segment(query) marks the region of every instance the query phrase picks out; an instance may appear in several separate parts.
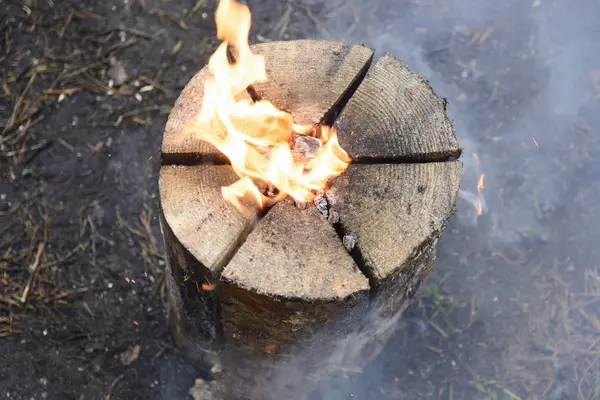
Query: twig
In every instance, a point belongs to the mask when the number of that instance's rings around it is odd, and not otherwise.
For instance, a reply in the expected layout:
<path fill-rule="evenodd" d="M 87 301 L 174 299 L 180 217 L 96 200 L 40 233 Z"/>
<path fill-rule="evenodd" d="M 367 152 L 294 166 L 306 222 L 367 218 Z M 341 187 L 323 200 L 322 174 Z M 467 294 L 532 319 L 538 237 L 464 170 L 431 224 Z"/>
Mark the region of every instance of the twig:
<path fill-rule="evenodd" d="M 46 304 L 68 297 L 73 294 L 77 294 L 84 293 L 88 292 L 89 288 L 87 287 L 84 287 L 72 290 L 63 292 L 54 296 L 55 297 L 45 299 L 45 301 L 44 301 Z"/>
<path fill-rule="evenodd" d="M 86 72 L 91 68 L 104 65 L 106 61 L 98 61 L 92 63 L 73 71 L 59 74 L 55 80 L 53 81 L 48 90 L 53 90 L 60 81 L 68 78 L 72 78 L 76 76 Z"/>
<path fill-rule="evenodd" d="M 24 147 L 20 149 L 13 151 L 5 153 L 0 154 L 5 157 L 11 157 L 17 155 L 23 154 L 30 151 L 33 151 L 41 149 L 45 147 L 51 143 L 51 140 L 48 140 L 41 143 L 32 146 L 28 148 Z"/>
<path fill-rule="evenodd" d="M 161 91 L 168 97 L 172 96 L 172 92 L 167 88 L 161 85 L 154 80 L 146 76 L 140 76 L 138 79 L 141 81 L 151 85 Z"/>
<path fill-rule="evenodd" d="M 353 3 L 349 0 L 347 0 L 347 4 L 351 10 L 353 14 L 353 21 L 350 27 L 346 30 L 345 35 L 350 35 L 354 32 L 360 21 L 359 14 L 356 8 Z"/>
<path fill-rule="evenodd" d="M 185 31 L 189 30 L 187 24 L 176 15 L 161 9 L 151 9 L 148 14 L 156 15 L 160 17 L 165 17 L 175 24 L 180 28 Z"/>
<path fill-rule="evenodd" d="M 332 36 L 321 21 L 314 15 L 310 7 L 311 6 L 306 6 L 305 9 L 309 18 L 311 19 L 317 28 L 321 30 L 321 31 L 327 38 L 331 38 Z"/>
<path fill-rule="evenodd" d="M 198 0 L 192 9 L 188 14 L 188 17 L 192 17 L 206 1 L 207 0 Z"/>
<path fill-rule="evenodd" d="M 102 18 L 102 16 L 91 12 L 85 11 L 73 10 L 73 14 L 77 17 L 84 20 L 98 20 Z"/>
<path fill-rule="evenodd" d="M 106 400 L 110 400 L 111 399 L 113 390 L 115 389 L 117 385 L 123 378 L 125 374 L 124 373 L 115 378 L 111 384 L 105 397 Z"/>
<path fill-rule="evenodd" d="M 78 245 L 65 255 L 62 257 L 57 258 L 57 259 L 48 263 L 43 266 L 46 268 L 48 268 L 56 266 L 63 262 L 67 261 L 69 259 L 79 251 L 79 250 L 84 249 L 90 244 L 88 243 L 79 243 Z"/>
<path fill-rule="evenodd" d="M 127 32 L 140 37 L 146 38 L 152 40 L 156 40 L 155 36 L 139 30 L 132 28 L 127 28 L 122 26 L 117 29 L 124 32 Z"/>
<path fill-rule="evenodd" d="M 77 152 L 75 147 L 71 145 L 63 139 L 61 138 L 57 138 L 58 142 L 64 146 L 66 148 L 73 153 Z"/>
<path fill-rule="evenodd" d="M 280 39 L 282 38 L 287 30 L 292 12 L 293 12 L 293 8 L 290 1 L 288 2 L 286 10 L 278 22 L 271 30 L 267 36 L 271 36 L 275 31 L 279 30 L 278 37 Z"/>
<path fill-rule="evenodd" d="M 58 34 L 59 38 L 61 38 L 63 37 L 66 30 L 68 28 L 72 21 L 74 14 L 75 16 L 75 12 L 72 8 L 67 18 L 65 23 L 61 29 Z"/>
<path fill-rule="evenodd" d="M 137 39 L 130 39 L 126 41 L 118 43 L 110 47 L 104 52 L 104 56 L 106 56 L 115 51 L 118 50 L 126 48 L 136 44 L 137 43 Z"/>
<path fill-rule="evenodd" d="M 18 115 L 20 107 L 23 102 L 24 98 L 31 87 L 37 76 L 37 72 L 34 72 L 31 76 L 28 83 L 16 102 L 11 115 L 5 127 L 4 128 L 2 133 L 7 133 L 5 132 L 12 128 Z"/>
<path fill-rule="evenodd" d="M 25 288 L 20 299 L 21 303 L 26 304 L 28 297 L 32 284 L 33 284 L 40 266 L 41 257 L 43 253 L 45 246 L 45 241 L 39 244 L 37 253 L 35 259 L 33 263 L 29 268 L 31 272 L 30 276 L 28 280 Z"/>
<path fill-rule="evenodd" d="M 469 329 L 472 325 L 475 319 L 477 311 L 476 306 L 476 300 L 474 294 L 471 299 L 471 308 L 470 319 L 468 324 L 465 328 L 465 329 Z"/>

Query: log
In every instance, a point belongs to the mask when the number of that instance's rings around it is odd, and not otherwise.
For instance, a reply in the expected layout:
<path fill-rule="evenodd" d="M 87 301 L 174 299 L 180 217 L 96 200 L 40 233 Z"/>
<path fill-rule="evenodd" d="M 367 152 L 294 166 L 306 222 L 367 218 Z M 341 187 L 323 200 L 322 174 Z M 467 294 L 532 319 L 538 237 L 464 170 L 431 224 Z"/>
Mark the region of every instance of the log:
<path fill-rule="evenodd" d="M 223 198 L 220 190 L 222 186 L 231 184 L 237 180 L 237 176 L 229 165 L 206 165 L 184 166 L 162 166 L 159 177 L 159 188 L 161 204 L 161 228 L 167 251 L 167 267 L 166 282 L 169 295 L 168 310 L 169 319 L 174 330 L 176 343 L 182 345 L 193 338 L 192 343 L 211 341 L 218 341 L 221 337 L 221 326 L 218 314 L 218 300 L 213 289 L 223 268 L 245 237 L 256 218 L 257 211 L 253 203 L 247 203 L 244 215 Z"/>
<path fill-rule="evenodd" d="M 264 56 L 268 80 L 263 83 L 253 85 L 254 92 L 259 98 L 268 100 L 280 109 L 292 113 L 297 124 L 317 124 L 334 117 L 328 114 L 337 111 L 352 93 L 367 71 L 373 58 L 373 50 L 363 46 L 331 41 L 298 40 L 292 41 L 273 42 L 251 46 L 253 52 Z"/>
<path fill-rule="evenodd" d="M 196 138 L 189 132 L 184 130 L 187 124 L 193 121 L 198 113 L 204 97 L 204 81 L 209 75 L 208 66 L 204 66 L 189 82 L 182 91 L 173 108 L 168 119 L 163 137 L 161 151 L 163 165 L 168 164 L 199 164 L 211 161 L 222 161 L 224 156 L 211 144 Z M 250 100 L 250 97 L 246 92 L 240 96 Z"/>
<path fill-rule="evenodd" d="M 406 161 L 424 162 L 429 161 L 443 161 L 460 156 L 461 152 L 446 112 L 446 100 L 436 95 L 428 82 L 408 68 L 405 64 L 389 54 L 384 54 L 371 69 L 348 103 L 335 123 L 341 145 L 355 162 L 362 162 L 388 160 L 397 162 Z"/>
<path fill-rule="evenodd" d="M 333 350 L 357 325 L 365 346 L 351 350 L 350 363 L 363 363 L 377 356 L 393 329 L 395 319 L 435 263 L 435 245 L 454 208 L 461 174 L 460 151 L 444 103 L 424 80 L 390 55 L 383 55 L 368 72 L 374 52 L 362 46 L 328 41 L 303 40 L 256 45 L 253 50 L 265 56 L 269 81 L 248 89 L 253 100 L 265 99 L 292 113 L 298 123 L 336 123 L 341 143 L 354 160 L 345 173 L 333 179 L 325 193 L 326 211 L 311 204 L 299 208 L 291 199 L 282 200 L 263 213 L 249 203 L 242 212 L 223 199 L 219 189 L 237 179 L 229 165 L 211 165 L 217 157 L 222 164 L 226 161 L 212 146 L 181 134 L 182 127 L 195 116 L 202 98 L 202 82 L 207 71 L 200 71 L 183 90 L 169 118 L 163 140 L 160 179 L 161 224 L 167 255 L 168 314 L 178 346 L 197 349 L 198 344 L 230 345 L 251 355 L 284 354 L 319 332 Z M 391 322 L 384 327 L 368 321 L 374 307 Z"/>

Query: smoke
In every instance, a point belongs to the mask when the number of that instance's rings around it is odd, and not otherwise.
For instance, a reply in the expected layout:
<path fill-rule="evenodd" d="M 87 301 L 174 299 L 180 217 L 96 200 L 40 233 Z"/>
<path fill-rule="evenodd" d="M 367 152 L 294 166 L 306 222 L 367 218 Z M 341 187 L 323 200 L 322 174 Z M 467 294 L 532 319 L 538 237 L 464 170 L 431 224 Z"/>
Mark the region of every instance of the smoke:
<path fill-rule="evenodd" d="M 452 363 L 442 371 L 457 376 L 456 363 L 465 362 L 466 376 L 457 375 L 462 382 L 476 379 L 468 365 L 474 361 L 504 377 L 515 377 L 505 370 L 516 368 L 515 355 L 531 351 L 523 342 L 534 339 L 553 318 L 537 325 L 521 326 L 532 322 L 526 311 L 533 308 L 542 314 L 550 313 L 536 284 L 538 272 L 551 269 L 545 260 L 564 256 L 576 247 L 581 264 L 580 272 L 598 257 L 593 242 L 586 234 L 596 237 L 598 216 L 594 201 L 597 192 L 586 189 L 600 172 L 600 164 L 592 154 L 598 150 L 598 138 L 591 133 L 600 126 L 600 115 L 597 111 L 600 87 L 600 54 L 597 49 L 600 32 L 596 19 L 600 9 L 600 3 L 592 1 L 569 2 L 565 0 L 498 1 L 488 0 L 374 0 L 367 2 L 346 0 L 298 5 L 290 26 L 306 26 L 309 20 L 316 25 L 317 38 L 362 43 L 377 50 L 376 57 L 384 52 L 391 53 L 427 79 L 438 94 L 449 99 L 448 111 L 463 151 L 464 174 L 456 216 L 442 235 L 436 269 L 456 275 L 446 283 L 450 292 L 472 304 L 468 335 L 459 330 L 453 344 L 475 342 L 483 336 L 496 338 L 488 345 L 496 351 L 474 348 L 459 354 L 452 350 L 424 361 L 433 368 L 443 359 Z M 375 388 L 396 376 L 405 377 L 417 361 L 409 358 L 422 353 L 399 348 L 403 337 L 410 336 L 417 347 L 436 347 L 439 342 L 420 312 L 412 310 L 402 318 L 380 318 L 375 309 L 371 323 L 394 325 L 398 332 L 382 358 L 355 375 L 348 373 L 343 380 L 333 379 L 317 398 L 333 399 L 379 393 Z M 314 340 L 309 351 L 297 353 L 295 361 L 277 371 L 275 382 L 284 382 L 283 388 L 276 385 L 268 390 L 274 398 L 288 398 L 290 385 L 295 382 L 295 398 L 302 398 L 299 392 L 312 390 L 300 377 L 313 355 L 327 352 Z M 336 360 L 349 351 L 358 352 L 363 344 L 359 334 L 351 333 L 335 356 L 320 361 L 318 368 L 323 375 L 334 369 Z M 477 217 L 477 181 L 485 173 L 483 216 Z M 496 249 L 518 248 L 521 254 L 540 254 L 540 262 L 525 256 L 515 261 Z M 548 397 L 533 391 L 526 398 L 560 398 L 565 389 L 559 384 Z M 593 210 L 587 220 L 574 211 L 573 198 L 580 198 L 578 206 Z M 431 386 L 416 384 L 416 379 L 410 393 L 420 397 L 432 390 Z M 442 392 L 452 386 L 439 377 L 428 383 Z M 576 378 L 564 374 L 565 366 L 552 366 L 551 373 L 560 373 L 563 381 Z M 575 340 L 554 333 L 539 346 L 549 346 L 548 341 Z M 575 240 L 570 235 L 574 232 L 585 232 Z M 503 259 L 520 270 L 507 268 Z M 570 399 L 577 393 L 567 390 Z M 502 387 L 503 394 L 513 392 Z M 474 312 L 478 320 L 472 325 Z"/>
<path fill-rule="evenodd" d="M 560 206 L 568 194 L 551 158 L 564 156 L 567 144 L 572 141 L 573 130 L 568 126 L 594 94 L 590 87 L 589 71 L 600 64 L 598 52 L 593 50 L 598 34 L 591 35 L 591 15 L 600 11 L 597 3 L 583 1 L 572 7 L 565 1 L 511 1 L 503 2 L 460 0 L 446 1 L 390 1 L 380 0 L 362 5 L 346 2 L 340 11 L 330 13 L 323 25 L 325 31 L 321 36 L 372 46 L 378 53 L 387 52 L 406 62 L 410 67 L 430 81 L 435 91 L 449 100 L 448 110 L 464 153 L 464 177 L 459 211 L 459 221 L 472 226 L 476 220 L 466 209 L 473 208 L 473 197 L 479 175 L 485 172 L 490 220 L 487 234 L 494 235 L 495 239 L 510 242 L 521 240 L 518 230 L 528 223 L 534 231 L 544 229 L 537 221 L 535 201 Z M 506 181 L 512 172 L 536 183 L 525 182 L 519 193 L 505 193 Z M 349 33 L 349 27 L 357 20 L 356 27 Z M 474 152 L 481 162 L 476 164 Z"/>

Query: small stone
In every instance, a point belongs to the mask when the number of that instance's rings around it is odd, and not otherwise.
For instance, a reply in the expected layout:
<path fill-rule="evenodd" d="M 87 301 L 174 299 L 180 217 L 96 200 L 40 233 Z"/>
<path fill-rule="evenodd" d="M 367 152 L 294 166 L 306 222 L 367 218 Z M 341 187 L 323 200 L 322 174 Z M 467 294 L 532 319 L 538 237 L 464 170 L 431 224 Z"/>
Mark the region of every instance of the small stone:
<path fill-rule="evenodd" d="M 349 252 L 353 250 L 356 244 L 356 237 L 353 235 L 345 235 L 343 238 L 343 244 L 347 251 L 349 251 Z"/>
<path fill-rule="evenodd" d="M 331 224 L 337 224 L 339 221 L 340 220 L 338 212 L 332 209 L 330 211 L 329 209 L 328 222 Z"/>
<path fill-rule="evenodd" d="M 322 144 L 320 140 L 311 136 L 303 135 L 296 135 L 295 140 L 295 145 L 294 150 L 302 154 L 306 157 L 311 159 L 315 157 Z"/>
<path fill-rule="evenodd" d="M 321 192 L 316 195 L 314 199 L 314 203 L 319 211 L 320 212 L 325 216 L 328 216 L 328 203 L 323 192 Z"/>
<path fill-rule="evenodd" d="M 114 56 L 109 59 L 110 66 L 110 70 L 108 72 L 110 78 L 115 86 L 120 86 L 128 80 L 128 76 L 123 66 Z"/>

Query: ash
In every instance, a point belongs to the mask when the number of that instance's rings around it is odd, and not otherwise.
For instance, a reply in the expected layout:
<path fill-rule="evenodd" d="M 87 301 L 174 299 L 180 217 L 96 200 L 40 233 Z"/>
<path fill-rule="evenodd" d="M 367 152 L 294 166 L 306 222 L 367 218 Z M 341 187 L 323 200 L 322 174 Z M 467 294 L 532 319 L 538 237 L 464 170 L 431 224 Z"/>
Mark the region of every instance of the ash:
<path fill-rule="evenodd" d="M 314 199 L 314 203 L 318 210 L 326 217 L 328 217 L 328 202 L 325 196 L 324 192 L 321 192 L 316 195 Z"/>
<path fill-rule="evenodd" d="M 329 212 L 329 214 L 327 218 L 329 223 L 333 225 L 338 223 L 340 220 L 339 214 L 336 210 L 332 209 L 330 209 Z"/>
<path fill-rule="evenodd" d="M 344 246 L 348 252 L 352 251 L 354 248 L 356 244 L 356 238 L 354 235 L 348 234 L 350 235 L 344 235 L 343 239 L 342 240 Z"/>
<path fill-rule="evenodd" d="M 318 151 L 322 146 L 322 144 L 320 140 L 314 137 L 305 135 L 296 135 L 295 140 L 294 150 L 308 158 L 311 159 L 315 157 Z"/>

